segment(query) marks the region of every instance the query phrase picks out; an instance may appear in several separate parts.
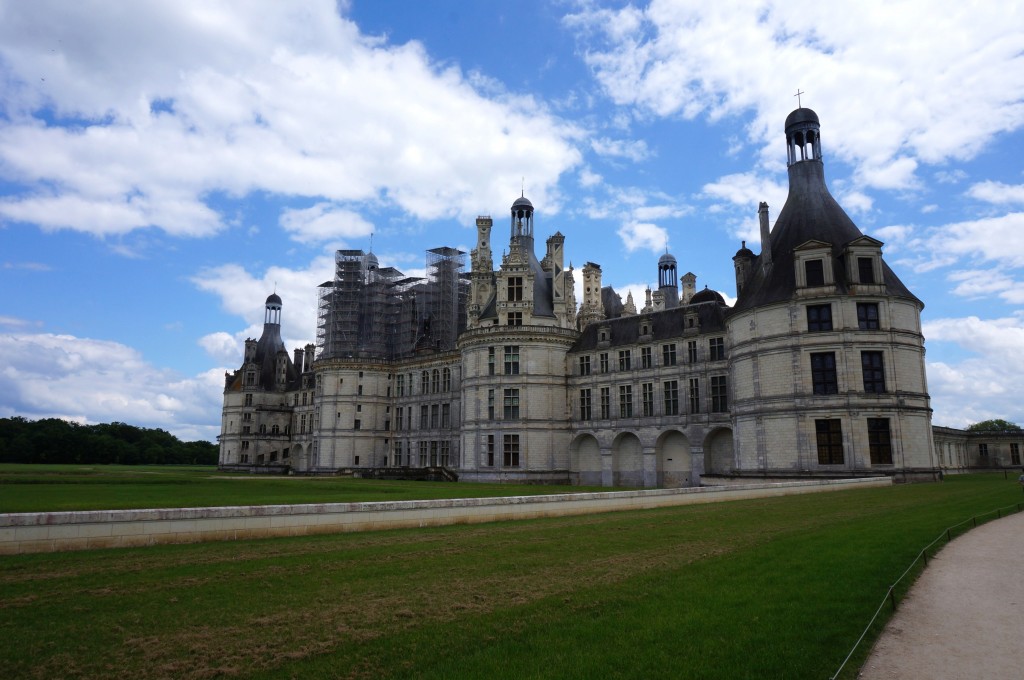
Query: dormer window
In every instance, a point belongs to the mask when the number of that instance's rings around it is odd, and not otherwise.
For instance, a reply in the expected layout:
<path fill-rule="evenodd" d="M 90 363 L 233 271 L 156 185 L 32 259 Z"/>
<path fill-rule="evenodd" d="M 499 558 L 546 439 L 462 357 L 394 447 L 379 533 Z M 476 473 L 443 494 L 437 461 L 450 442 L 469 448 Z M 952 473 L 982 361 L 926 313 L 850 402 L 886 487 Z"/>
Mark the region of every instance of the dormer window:
<path fill-rule="evenodd" d="M 873 264 L 873 259 L 869 257 L 857 257 L 858 269 L 858 278 L 860 283 L 865 284 L 871 284 L 875 283 Z"/>
<path fill-rule="evenodd" d="M 508 302 L 518 302 L 523 300 L 523 278 L 518 276 L 508 277 Z"/>
<path fill-rule="evenodd" d="M 794 249 L 794 263 L 797 288 L 804 289 L 818 289 L 835 286 L 835 273 L 833 269 L 833 256 L 831 244 L 811 239 Z M 811 290 L 809 294 L 814 295 L 829 291 Z"/>
<path fill-rule="evenodd" d="M 816 287 L 825 285 L 823 260 L 819 259 L 812 259 L 804 262 L 805 270 L 805 279 L 807 287 Z"/>
<path fill-rule="evenodd" d="M 884 283 L 881 253 L 882 242 L 867 236 L 862 236 L 852 241 L 846 245 L 844 256 L 845 263 L 850 277 L 850 283 L 856 286 L 880 286 Z M 881 291 L 874 288 L 855 288 L 854 292 L 873 294 Z"/>

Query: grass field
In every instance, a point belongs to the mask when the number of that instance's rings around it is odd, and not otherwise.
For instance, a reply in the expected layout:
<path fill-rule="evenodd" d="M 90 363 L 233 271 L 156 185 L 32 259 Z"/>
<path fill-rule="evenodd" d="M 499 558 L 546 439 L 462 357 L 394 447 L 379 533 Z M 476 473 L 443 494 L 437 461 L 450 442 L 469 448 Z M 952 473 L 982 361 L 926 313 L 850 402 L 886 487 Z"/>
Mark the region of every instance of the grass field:
<path fill-rule="evenodd" d="M 578 492 L 609 489 L 597 487 L 437 483 L 431 482 L 366 480 L 338 477 L 286 477 L 220 473 L 215 467 L 86 465 L 38 465 L 0 464 L 0 512 L 19 512 L 253 505 L 410 500 L 463 497 L 479 497 Z"/>
<path fill-rule="evenodd" d="M 828 678 L 838 667 L 893 581 L 928 542 L 957 521 L 1023 500 L 1015 482 L 998 474 L 946 478 L 947 482 L 580 517 L 426 529 L 0 558 L 0 678 L 225 678 Z M 853 678 L 867 645 L 844 677 Z"/>

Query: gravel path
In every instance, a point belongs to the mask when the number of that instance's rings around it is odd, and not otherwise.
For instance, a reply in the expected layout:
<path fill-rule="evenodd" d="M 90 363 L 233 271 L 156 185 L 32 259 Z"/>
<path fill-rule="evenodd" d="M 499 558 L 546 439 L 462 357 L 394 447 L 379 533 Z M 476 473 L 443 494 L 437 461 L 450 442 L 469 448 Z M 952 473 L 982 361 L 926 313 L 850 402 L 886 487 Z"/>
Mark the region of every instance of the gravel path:
<path fill-rule="evenodd" d="M 858 677 L 867 680 L 991 680 L 1024 678 L 1024 512 L 985 524 L 956 539 L 935 556 L 903 601 L 876 644 Z"/>

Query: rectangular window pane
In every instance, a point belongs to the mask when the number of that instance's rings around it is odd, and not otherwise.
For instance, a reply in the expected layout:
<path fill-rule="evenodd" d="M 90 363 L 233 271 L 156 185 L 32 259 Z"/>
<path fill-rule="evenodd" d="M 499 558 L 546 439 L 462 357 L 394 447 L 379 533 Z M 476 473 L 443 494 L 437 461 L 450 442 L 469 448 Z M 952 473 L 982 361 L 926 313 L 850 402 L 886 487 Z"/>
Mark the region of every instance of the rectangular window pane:
<path fill-rule="evenodd" d="M 807 315 L 808 331 L 813 332 L 832 331 L 833 327 L 831 311 L 831 305 L 809 305 L 807 308 Z"/>
<path fill-rule="evenodd" d="M 857 257 L 859 278 L 860 283 L 865 284 L 871 284 L 875 282 L 872 258 Z"/>
<path fill-rule="evenodd" d="M 883 355 L 881 351 L 865 351 L 861 353 L 862 359 L 863 381 L 865 392 L 876 393 L 886 393 L 884 374 Z"/>
<path fill-rule="evenodd" d="M 811 358 L 813 393 L 817 395 L 829 395 L 838 393 L 838 388 L 835 357 L 834 353 L 830 352 L 828 353 L 819 353 L 811 354 Z"/>
<path fill-rule="evenodd" d="M 712 404 L 711 408 L 712 412 L 726 412 L 728 408 L 727 385 L 726 376 L 712 376 L 710 379 L 710 387 Z"/>
<path fill-rule="evenodd" d="M 621 418 L 627 418 L 632 417 L 633 413 L 632 390 L 632 386 L 630 385 L 619 386 L 620 407 L 619 414 Z"/>
<path fill-rule="evenodd" d="M 806 261 L 805 264 L 806 284 L 808 287 L 823 286 L 825 283 L 824 279 L 823 260 L 818 259 Z"/>
<path fill-rule="evenodd" d="M 678 415 L 679 411 L 678 381 L 673 380 L 664 382 L 663 387 L 664 415 Z"/>
<path fill-rule="evenodd" d="M 600 373 L 607 373 L 609 370 L 609 362 L 608 353 L 601 353 L 599 356 Z"/>
<path fill-rule="evenodd" d="M 503 461 L 505 467 L 518 467 L 520 464 L 519 435 L 503 435 Z"/>
<path fill-rule="evenodd" d="M 588 421 L 592 419 L 592 405 L 591 401 L 592 397 L 592 390 L 588 388 L 580 390 L 580 416 L 581 420 Z"/>
<path fill-rule="evenodd" d="M 601 419 L 610 419 L 610 388 L 606 387 L 602 387 L 600 390 L 600 397 Z"/>
<path fill-rule="evenodd" d="M 867 419 L 868 429 L 870 461 L 872 465 L 888 465 L 893 464 L 891 444 L 890 428 L 888 419 L 874 418 Z"/>
<path fill-rule="evenodd" d="M 505 375 L 515 375 L 519 374 L 519 364 L 520 360 L 519 351 L 519 346 L 504 346 L 504 353 Z"/>
<path fill-rule="evenodd" d="M 587 356 L 579 356 L 579 375 L 591 375 L 591 358 L 588 354 Z"/>
<path fill-rule="evenodd" d="M 622 371 L 626 371 L 631 370 L 631 350 L 621 350 L 618 352 L 619 370 Z"/>
<path fill-rule="evenodd" d="M 841 421 L 836 419 L 815 420 L 818 455 L 818 463 L 824 465 L 834 465 L 843 464 L 844 460 L 842 441 Z"/>
<path fill-rule="evenodd" d="M 663 354 L 663 366 L 672 366 L 676 365 L 676 345 L 674 344 L 667 344 L 662 346 Z"/>
<path fill-rule="evenodd" d="M 650 347 L 642 347 L 641 350 L 641 360 L 642 368 L 647 369 L 652 367 L 652 351 Z"/>
<path fill-rule="evenodd" d="M 699 378 L 691 378 L 689 381 L 689 412 L 692 414 L 700 413 L 700 395 Z"/>
<path fill-rule="evenodd" d="M 505 389 L 503 397 L 504 399 L 504 420 L 516 420 L 520 418 L 519 403 L 519 389 Z"/>
<path fill-rule="evenodd" d="M 688 359 L 687 359 L 689 363 L 695 363 L 698 361 L 697 348 L 697 341 L 688 341 L 687 346 Z"/>
<path fill-rule="evenodd" d="M 724 338 L 710 338 L 709 343 L 710 361 L 719 361 L 725 359 Z"/>
<path fill-rule="evenodd" d="M 862 330 L 879 329 L 879 315 L 877 303 L 857 303 L 858 323 L 858 327 Z"/>
<path fill-rule="evenodd" d="M 654 416 L 654 387 L 653 383 L 642 383 L 642 401 L 643 417 L 650 417 Z"/>

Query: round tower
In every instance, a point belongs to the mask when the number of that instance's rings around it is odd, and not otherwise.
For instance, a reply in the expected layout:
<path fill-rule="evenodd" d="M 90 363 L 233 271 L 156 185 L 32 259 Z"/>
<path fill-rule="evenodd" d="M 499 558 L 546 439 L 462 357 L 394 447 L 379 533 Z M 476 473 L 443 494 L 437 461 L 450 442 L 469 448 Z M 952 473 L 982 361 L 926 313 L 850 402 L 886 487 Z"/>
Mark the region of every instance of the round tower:
<path fill-rule="evenodd" d="M 679 297 L 677 273 L 677 262 L 673 255 L 666 253 L 659 258 L 658 267 L 659 291 L 662 295 L 665 309 L 677 307 L 679 304 Z"/>

